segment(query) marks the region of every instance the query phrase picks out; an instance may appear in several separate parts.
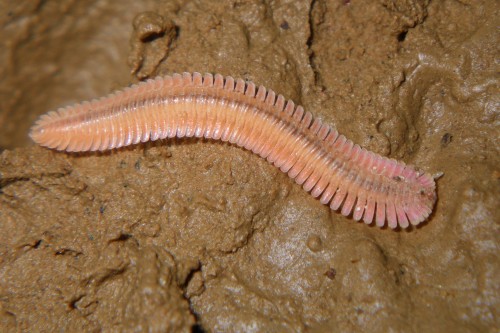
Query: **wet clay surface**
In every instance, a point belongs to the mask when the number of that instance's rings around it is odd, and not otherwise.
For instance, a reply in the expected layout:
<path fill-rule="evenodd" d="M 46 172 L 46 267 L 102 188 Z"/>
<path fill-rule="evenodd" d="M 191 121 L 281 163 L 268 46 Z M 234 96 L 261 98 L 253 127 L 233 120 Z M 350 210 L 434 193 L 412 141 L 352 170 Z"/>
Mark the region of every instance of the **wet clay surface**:
<path fill-rule="evenodd" d="M 224 1 L 66 1 L 23 1 L 16 5 L 0 0 L 1 48 L 0 169 L 0 328 L 4 331 L 191 331 L 194 327 L 208 331 L 302 332 L 387 331 L 472 332 L 499 329 L 499 179 L 498 4 L 494 1 L 313 1 Z M 26 131 L 38 115 L 62 105 L 105 94 L 140 78 L 181 71 L 215 72 L 253 80 L 291 98 L 361 145 L 375 151 L 419 166 L 432 173 L 445 172 L 438 182 L 438 204 L 429 222 L 409 231 L 382 230 L 351 221 L 317 202 L 270 164 L 247 151 L 226 144 L 204 140 L 174 140 L 149 143 L 102 154 L 64 154 L 30 145 Z"/>

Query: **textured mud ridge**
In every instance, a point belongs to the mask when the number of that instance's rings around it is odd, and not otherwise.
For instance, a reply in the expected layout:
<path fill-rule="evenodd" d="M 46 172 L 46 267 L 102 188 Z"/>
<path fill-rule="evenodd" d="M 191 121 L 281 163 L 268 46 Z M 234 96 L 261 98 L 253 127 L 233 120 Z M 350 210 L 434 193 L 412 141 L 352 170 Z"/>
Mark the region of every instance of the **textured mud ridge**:
<path fill-rule="evenodd" d="M 259 1 L 143 1 L 75 1 L 24 2 L 15 6 L 0 0 L 1 41 L 0 84 L 0 241 L 0 331 L 191 331 L 195 326 L 206 331 L 376 331 L 422 331 L 461 332 L 494 331 L 499 325 L 499 188 L 498 95 L 498 4 L 494 1 L 403 1 L 396 4 L 383 0 L 367 4 L 349 1 L 292 1 L 264 4 Z M 163 140 L 105 153 L 64 154 L 29 145 L 28 128 L 36 117 L 55 107 L 104 95 L 132 81 L 129 72 L 139 79 L 185 71 L 216 72 L 260 83 L 293 99 L 360 145 L 378 153 L 422 167 L 426 171 L 445 173 L 438 183 L 438 203 L 427 224 L 405 231 L 392 232 L 360 225 L 322 206 L 267 162 L 233 145 L 205 140 Z"/>

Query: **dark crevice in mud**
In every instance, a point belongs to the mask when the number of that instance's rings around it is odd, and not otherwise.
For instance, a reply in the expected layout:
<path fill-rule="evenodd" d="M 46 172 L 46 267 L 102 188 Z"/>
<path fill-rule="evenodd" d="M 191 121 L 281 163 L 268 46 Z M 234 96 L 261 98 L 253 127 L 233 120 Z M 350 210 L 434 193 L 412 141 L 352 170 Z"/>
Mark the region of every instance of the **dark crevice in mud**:
<path fill-rule="evenodd" d="M 309 63 L 313 72 L 315 86 L 319 85 L 320 79 L 320 75 L 316 67 L 315 62 L 315 54 L 312 48 L 313 43 L 315 34 L 314 11 L 314 10 L 317 5 L 317 0 L 311 0 L 310 7 L 308 15 L 309 21 L 309 36 L 306 43 L 309 53 L 308 57 Z"/>
<path fill-rule="evenodd" d="M 18 177 L 6 178 L 2 179 L 0 174 L 0 193 L 1 193 L 2 188 L 6 187 L 17 182 L 22 182 L 31 180 L 30 179 L 30 177 Z"/>
<path fill-rule="evenodd" d="M 401 32 L 397 35 L 397 39 L 399 42 L 403 42 L 406 38 L 408 31 L 409 30 L 406 30 Z"/>

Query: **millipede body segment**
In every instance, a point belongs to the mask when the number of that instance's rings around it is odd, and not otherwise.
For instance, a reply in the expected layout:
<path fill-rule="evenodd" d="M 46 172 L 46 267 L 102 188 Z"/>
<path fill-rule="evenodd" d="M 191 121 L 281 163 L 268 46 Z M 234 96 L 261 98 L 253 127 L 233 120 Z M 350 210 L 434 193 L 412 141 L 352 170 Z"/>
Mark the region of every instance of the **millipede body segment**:
<path fill-rule="evenodd" d="M 434 177 L 398 161 L 377 155 L 355 144 L 289 100 L 261 86 L 257 87 L 254 83 L 219 75 L 192 73 L 184 73 L 149 80 L 127 88 L 100 99 L 78 104 L 42 115 L 32 128 L 30 135 L 35 142 L 46 147 L 70 152 L 106 150 L 152 140 L 176 137 L 202 137 L 229 142 L 245 148 L 266 159 L 288 175 L 320 201 L 347 216 L 351 214 L 354 220 L 384 226 L 386 222 L 390 228 L 403 227 L 419 224 L 431 214 L 436 198 Z"/>

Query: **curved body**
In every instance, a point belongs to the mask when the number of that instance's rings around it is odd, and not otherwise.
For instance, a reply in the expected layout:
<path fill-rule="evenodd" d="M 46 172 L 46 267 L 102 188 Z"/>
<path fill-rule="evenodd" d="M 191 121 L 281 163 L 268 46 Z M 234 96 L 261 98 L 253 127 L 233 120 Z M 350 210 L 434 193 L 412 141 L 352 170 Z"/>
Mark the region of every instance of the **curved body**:
<path fill-rule="evenodd" d="M 436 199 L 435 184 L 433 177 L 401 162 L 374 154 L 355 144 L 290 101 L 261 86 L 257 88 L 253 83 L 229 77 L 185 73 L 161 77 L 138 84 L 100 99 L 71 106 L 41 116 L 33 127 L 30 135 L 34 141 L 43 146 L 69 152 L 106 150 L 152 140 L 176 137 L 200 137 L 231 142 L 247 149 L 266 159 L 288 175 L 320 201 L 347 216 L 351 214 L 355 221 L 363 220 L 367 224 L 374 222 L 379 226 L 407 228 L 410 224 L 417 225 L 430 215 Z"/>

